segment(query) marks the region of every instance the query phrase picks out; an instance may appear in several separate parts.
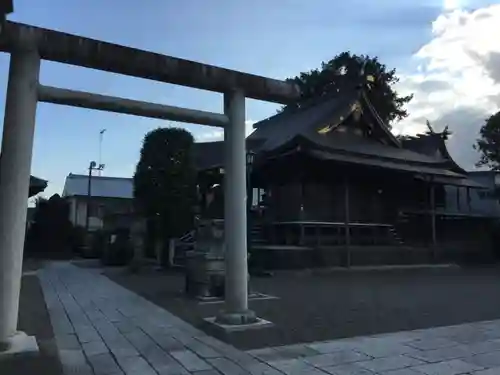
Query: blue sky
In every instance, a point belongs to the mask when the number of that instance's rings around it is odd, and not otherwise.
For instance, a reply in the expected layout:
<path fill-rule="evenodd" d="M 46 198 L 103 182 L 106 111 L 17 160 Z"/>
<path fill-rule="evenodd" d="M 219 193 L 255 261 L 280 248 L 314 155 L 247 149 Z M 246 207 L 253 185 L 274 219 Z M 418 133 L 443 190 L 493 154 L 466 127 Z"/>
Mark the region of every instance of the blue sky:
<path fill-rule="evenodd" d="M 411 78 L 417 68 L 414 55 L 437 36 L 433 32 L 433 23 L 444 13 L 451 13 L 455 7 L 470 11 L 490 5 L 492 1 L 422 1 L 354 0 L 349 3 L 326 0 L 251 0 L 172 0 L 139 2 L 130 0 L 16 0 L 12 20 L 90 37 L 275 78 L 285 78 L 319 66 L 321 62 L 345 50 L 379 56 L 384 63 Z M 175 124 L 137 117 L 45 104 L 40 104 L 38 110 L 32 173 L 49 181 L 48 195 L 62 191 L 65 176 L 70 173 L 84 173 L 89 161 L 98 158 L 98 132 L 105 127 L 102 161 L 106 164 L 105 176 L 132 176 L 144 134 L 153 128 Z M 213 111 L 222 111 L 222 97 L 218 94 L 54 63 L 43 62 L 40 82 L 50 85 Z M 275 113 L 276 105 L 247 100 L 247 119 L 256 121 Z M 0 100 L 4 102 L 8 70 L 8 54 L 0 55 Z M 199 140 L 209 140 L 221 135 L 210 128 L 184 124 Z"/>

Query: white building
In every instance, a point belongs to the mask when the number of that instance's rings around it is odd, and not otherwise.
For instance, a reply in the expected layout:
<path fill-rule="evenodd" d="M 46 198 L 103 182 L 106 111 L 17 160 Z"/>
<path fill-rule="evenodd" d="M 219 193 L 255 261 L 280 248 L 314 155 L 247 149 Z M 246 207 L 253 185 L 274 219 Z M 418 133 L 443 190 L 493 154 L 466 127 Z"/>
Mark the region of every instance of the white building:
<path fill-rule="evenodd" d="M 89 229 L 94 230 L 102 228 L 104 217 L 109 214 L 128 213 L 132 212 L 133 182 L 132 178 L 127 178 L 100 176 L 92 176 L 90 180 L 90 199 L 89 198 L 89 175 L 78 175 L 70 173 L 66 178 L 62 196 L 63 198 L 67 199 L 70 205 L 70 220 L 75 225 L 85 227 L 86 223 L 87 207 L 87 203 L 90 201 L 89 210 Z"/>

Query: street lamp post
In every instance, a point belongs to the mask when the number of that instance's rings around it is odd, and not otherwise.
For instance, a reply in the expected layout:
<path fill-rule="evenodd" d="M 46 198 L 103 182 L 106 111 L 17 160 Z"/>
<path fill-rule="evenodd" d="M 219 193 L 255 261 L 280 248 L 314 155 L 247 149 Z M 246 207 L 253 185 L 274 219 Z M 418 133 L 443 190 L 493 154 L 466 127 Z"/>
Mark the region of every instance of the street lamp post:
<path fill-rule="evenodd" d="M 97 167 L 97 163 L 95 161 L 91 161 L 89 166 L 88 169 L 88 178 L 87 195 L 85 225 L 85 230 L 88 236 L 89 230 L 89 224 L 90 212 L 91 198 L 92 176 L 92 172 L 93 170 L 102 171 L 104 168 L 104 164 L 99 164 Z"/>
<path fill-rule="evenodd" d="M 253 190 L 251 180 L 252 169 L 255 156 L 255 153 L 252 151 L 248 151 L 246 154 L 246 169 L 247 177 L 246 175 L 247 191 L 247 208 L 246 206 L 247 212 L 247 251 L 250 252 L 252 240 L 251 236 L 252 228 L 252 216 L 251 211 L 253 200 Z"/>

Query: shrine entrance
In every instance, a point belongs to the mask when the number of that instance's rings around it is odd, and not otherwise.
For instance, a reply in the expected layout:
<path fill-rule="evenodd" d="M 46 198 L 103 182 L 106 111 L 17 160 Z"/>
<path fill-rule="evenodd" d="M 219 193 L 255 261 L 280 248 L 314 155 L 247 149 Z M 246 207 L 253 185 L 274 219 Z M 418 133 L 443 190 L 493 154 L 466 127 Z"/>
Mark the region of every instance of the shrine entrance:
<path fill-rule="evenodd" d="M 285 104 L 297 99 L 300 94 L 297 86 L 286 82 L 217 67 L 55 31 L 12 22 L 5 22 L 0 39 L 0 51 L 10 53 L 10 62 L 0 164 L 0 352 L 9 348 L 12 342 L 19 339 L 21 334 L 17 332 L 17 323 L 27 204 L 37 103 L 42 102 L 218 127 L 224 128 L 225 158 L 225 220 L 224 224 L 226 248 L 226 286 L 224 314 L 236 322 L 244 320 L 244 316 L 248 314 L 247 277 L 245 126 L 245 97 Z M 42 85 L 38 82 L 41 60 L 53 61 L 115 73 L 222 93 L 224 97 L 224 113 L 214 113 L 114 97 Z"/>

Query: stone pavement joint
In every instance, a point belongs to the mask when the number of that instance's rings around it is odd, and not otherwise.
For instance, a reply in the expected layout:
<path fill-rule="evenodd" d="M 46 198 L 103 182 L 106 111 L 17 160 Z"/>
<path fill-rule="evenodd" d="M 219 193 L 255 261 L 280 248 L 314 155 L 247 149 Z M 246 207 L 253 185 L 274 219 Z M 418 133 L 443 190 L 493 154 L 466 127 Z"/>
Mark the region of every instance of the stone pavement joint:
<path fill-rule="evenodd" d="M 326 375 L 500 375 L 500 320 L 470 323 L 452 326 L 376 335 L 252 350 L 246 352 L 239 350 L 204 333 L 149 301 L 117 284 L 94 270 L 79 268 L 67 262 L 53 262 L 38 272 L 53 327 L 64 374 L 107 375 L 234 375 L 281 375 L 285 374 Z"/>

